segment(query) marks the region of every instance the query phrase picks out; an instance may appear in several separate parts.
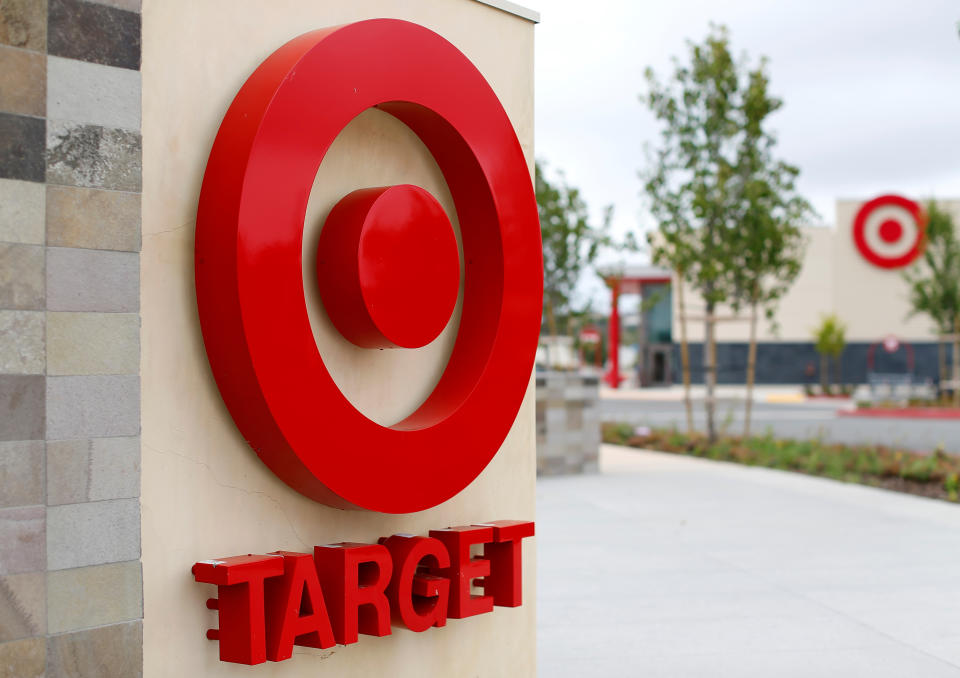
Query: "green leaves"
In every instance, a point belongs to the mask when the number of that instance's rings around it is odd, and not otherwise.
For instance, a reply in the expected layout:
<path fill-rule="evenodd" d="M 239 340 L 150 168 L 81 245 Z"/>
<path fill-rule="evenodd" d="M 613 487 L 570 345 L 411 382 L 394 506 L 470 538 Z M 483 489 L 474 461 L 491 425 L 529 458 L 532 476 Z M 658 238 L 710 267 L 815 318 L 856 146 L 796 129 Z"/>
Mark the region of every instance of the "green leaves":
<path fill-rule="evenodd" d="M 540 217 L 544 262 L 544 308 L 550 333 L 567 332 L 570 316 L 576 312 L 570 305 L 574 290 L 585 268 L 594 262 L 602 247 L 612 245 L 609 229 L 612 212 L 610 205 L 605 209 L 601 225 L 597 227 L 590 224 L 587 206 L 577 189 L 566 185 L 562 173 L 555 184 L 547 180 L 542 165 L 538 160 L 535 167 L 535 191 Z"/>
<path fill-rule="evenodd" d="M 827 314 L 822 316 L 820 325 L 813 330 L 813 337 L 816 351 L 822 355 L 836 358 L 840 356 L 845 346 L 845 335 L 846 327 L 835 314 Z"/>
<path fill-rule="evenodd" d="M 932 201 L 927 206 L 926 242 L 923 256 L 903 274 L 910 287 L 909 298 L 912 309 L 911 315 L 924 313 L 933 320 L 940 333 L 952 333 L 957 324 L 960 307 L 960 246 L 951 215 Z"/>
<path fill-rule="evenodd" d="M 783 106 L 782 100 L 771 95 L 765 58 L 751 69 L 743 57 L 738 64 L 730 52 L 728 31 L 722 26 L 713 26 L 702 45 L 689 42 L 689 65 L 674 61 L 674 71 L 669 81 L 661 82 L 650 68 L 645 72 L 649 92 L 642 98 L 662 125 L 659 147 L 649 155 L 649 169 L 641 175 L 659 229 L 648 237 L 654 261 L 678 271 L 700 292 L 708 306 L 727 301 L 737 310 L 743 305 L 761 306 L 771 319 L 776 304 L 799 274 L 805 243 L 799 225 L 814 215 L 809 203 L 796 193 L 795 182 L 800 170 L 774 157 L 775 137 L 766 127 L 768 117 Z"/>

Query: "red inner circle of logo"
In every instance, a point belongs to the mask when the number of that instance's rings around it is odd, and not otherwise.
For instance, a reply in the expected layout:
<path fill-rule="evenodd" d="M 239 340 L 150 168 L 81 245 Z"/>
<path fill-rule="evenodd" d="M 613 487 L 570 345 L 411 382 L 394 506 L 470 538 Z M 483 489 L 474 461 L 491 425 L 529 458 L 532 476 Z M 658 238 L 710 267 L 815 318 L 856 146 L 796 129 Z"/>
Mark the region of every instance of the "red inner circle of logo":
<path fill-rule="evenodd" d="M 903 227 L 899 221 L 892 219 L 887 219 L 880 224 L 878 232 L 879 237 L 886 243 L 893 243 L 899 240 L 903 234 Z"/>
<path fill-rule="evenodd" d="M 317 262 L 318 285 L 328 316 L 341 334 L 356 345 L 367 348 L 416 348 L 426 345 L 438 336 L 450 319 L 459 292 L 460 264 L 456 239 L 450 222 L 442 207 L 427 191 L 411 184 L 362 190 L 351 192 L 335 205 L 325 221 L 318 245 Z"/>

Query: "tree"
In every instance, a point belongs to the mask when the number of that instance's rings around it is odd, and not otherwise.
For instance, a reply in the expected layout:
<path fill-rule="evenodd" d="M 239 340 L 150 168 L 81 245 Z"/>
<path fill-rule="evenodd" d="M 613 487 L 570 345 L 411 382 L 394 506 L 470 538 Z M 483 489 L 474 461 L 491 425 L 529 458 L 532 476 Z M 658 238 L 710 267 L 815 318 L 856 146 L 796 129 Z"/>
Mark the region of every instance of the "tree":
<path fill-rule="evenodd" d="M 951 215 L 932 201 L 927 206 L 927 220 L 925 232 L 925 246 L 923 257 L 903 274 L 910 287 L 909 300 L 912 308 L 911 315 L 924 314 L 932 319 L 941 338 L 938 342 L 940 357 L 940 382 L 945 381 L 946 375 L 943 336 L 951 336 L 953 345 L 952 375 L 954 404 L 960 406 L 960 337 L 960 244 Z"/>
<path fill-rule="evenodd" d="M 829 379 L 828 360 L 831 356 L 837 361 L 845 348 L 845 335 L 846 327 L 835 314 L 827 314 L 822 316 L 820 325 L 814 329 L 813 334 L 815 349 L 820 356 L 820 376 L 822 393 L 826 396 L 829 392 Z"/>
<path fill-rule="evenodd" d="M 694 251 L 692 233 L 689 229 L 680 229 L 661 226 L 657 233 L 648 234 L 648 243 L 650 247 L 651 257 L 654 262 L 668 267 L 675 272 L 681 355 L 681 367 L 687 427 L 688 433 L 693 433 L 693 416 L 690 389 L 691 384 L 690 371 L 689 348 L 687 333 L 684 281 L 686 277 L 686 272 L 692 265 L 692 259 Z"/>
<path fill-rule="evenodd" d="M 764 126 L 767 118 L 783 104 L 768 94 L 764 60 L 751 70 L 745 62 L 737 63 L 731 55 L 727 29 L 713 25 L 702 45 L 689 42 L 689 65 L 674 59 L 674 69 L 669 82 L 661 83 L 651 69 L 647 69 L 648 92 L 644 100 L 662 126 L 659 146 L 651 158 L 651 169 L 641 175 L 658 229 L 650 239 L 654 261 L 670 266 L 678 275 L 678 291 L 685 280 L 702 296 L 706 310 L 704 333 L 704 374 L 708 438 L 715 439 L 716 333 L 716 308 L 724 302 L 769 310 L 796 275 L 802 253 L 796 224 L 811 208 L 793 191 L 797 169 L 773 158 L 774 137 Z M 685 344 L 685 319 L 681 310 L 681 342 Z M 786 274 L 783 283 L 768 278 Z M 756 276 L 743 268 L 757 266 Z"/>
<path fill-rule="evenodd" d="M 761 59 L 758 67 L 747 75 L 747 84 L 743 95 L 744 129 L 738 149 L 739 189 L 741 201 L 737 228 L 732 232 L 731 302 L 737 312 L 743 305 L 749 309 L 749 340 L 744 435 L 749 437 L 756 363 L 758 311 L 763 310 L 769 322 L 773 323 L 777 304 L 793 283 L 801 270 L 805 246 L 805 239 L 799 225 L 815 214 L 809 203 L 796 192 L 795 183 L 799 169 L 773 157 L 776 137 L 764 127 L 766 118 L 784 105 L 782 100 L 768 94 L 769 80 L 765 70 L 767 60 Z"/>
<path fill-rule="evenodd" d="M 584 270 L 594 262 L 602 246 L 612 244 L 608 231 L 613 207 L 606 207 L 600 226 L 591 226 L 587 206 L 577 189 L 567 185 L 561 172 L 555 184 L 547 180 L 542 163 L 538 161 L 535 167 L 535 191 L 539 212 L 543 245 L 544 269 L 544 314 L 548 332 L 553 336 L 570 332 L 570 320 L 577 310 L 572 307 L 573 292 Z"/>
<path fill-rule="evenodd" d="M 716 439 L 714 397 L 716 381 L 714 314 L 716 306 L 726 298 L 725 276 L 729 251 L 725 237 L 735 204 L 731 199 L 731 184 L 734 174 L 734 159 L 730 151 L 738 130 L 735 99 L 739 86 L 736 66 L 729 51 L 726 30 L 713 26 L 703 46 L 689 42 L 690 66 L 683 65 L 675 58 L 672 82 L 660 83 L 651 68 L 645 72 L 649 90 L 645 101 L 656 118 L 663 123 L 660 148 L 656 152 L 653 167 L 646 176 L 645 189 L 651 203 L 651 210 L 659 225 L 659 236 L 665 244 L 662 250 L 654 249 L 654 260 L 673 262 L 677 274 L 690 282 L 703 298 L 706 306 L 704 357 L 705 404 L 708 436 L 711 441 Z"/>

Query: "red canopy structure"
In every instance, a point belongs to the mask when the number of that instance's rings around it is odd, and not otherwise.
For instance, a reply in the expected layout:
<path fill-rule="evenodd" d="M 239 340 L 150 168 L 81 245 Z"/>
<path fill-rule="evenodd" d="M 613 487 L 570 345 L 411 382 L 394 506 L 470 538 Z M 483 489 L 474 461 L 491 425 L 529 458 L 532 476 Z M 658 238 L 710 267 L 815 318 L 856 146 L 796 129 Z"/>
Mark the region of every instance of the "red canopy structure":
<path fill-rule="evenodd" d="M 620 374 L 619 357 L 620 331 L 620 319 L 618 306 L 620 294 L 636 294 L 643 295 L 643 289 L 645 285 L 659 284 L 669 284 L 672 280 L 672 273 L 667 269 L 651 266 L 629 267 L 618 270 L 609 269 L 599 272 L 611 291 L 611 312 L 609 326 L 609 344 L 610 368 L 604 376 L 605 383 L 617 389 L 624 379 Z"/>

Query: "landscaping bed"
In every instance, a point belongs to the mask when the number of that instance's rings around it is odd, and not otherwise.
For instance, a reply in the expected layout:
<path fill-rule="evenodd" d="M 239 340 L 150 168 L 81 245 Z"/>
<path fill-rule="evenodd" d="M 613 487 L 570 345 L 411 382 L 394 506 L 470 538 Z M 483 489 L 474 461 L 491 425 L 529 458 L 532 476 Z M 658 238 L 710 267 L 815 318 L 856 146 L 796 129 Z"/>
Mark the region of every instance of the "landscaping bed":
<path fill-rule="evenodd" d="M 680 454 L 809 474 L 923 496 L 957 502 L 960 491 L 960 457 L 946 454 L 941 448 L 925 454 L 886 447 L 865 445 L 853 446 L 826 443 L 818 440 L 792 440 L 761 436 L 747 438 L 722 437 L 712 445 L 703 434 L 686 434 L 674 430 L 638 429 L 631 425 L 609 423 L 602 426 L 603 440 L 607 443 Z"/>

